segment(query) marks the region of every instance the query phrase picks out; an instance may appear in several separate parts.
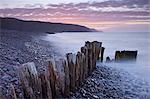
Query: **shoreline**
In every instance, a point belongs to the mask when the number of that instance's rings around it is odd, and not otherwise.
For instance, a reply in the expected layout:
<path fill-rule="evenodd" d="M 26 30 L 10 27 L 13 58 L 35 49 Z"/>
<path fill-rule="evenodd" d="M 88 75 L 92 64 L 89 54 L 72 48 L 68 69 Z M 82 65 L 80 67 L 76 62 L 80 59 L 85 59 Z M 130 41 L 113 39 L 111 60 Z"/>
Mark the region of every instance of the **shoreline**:
<path fill-rule="evenodd" d="M 45 35 L 43 34 L 35 35 L 35 33 L 27 32 L 8 31 L 0 31 L 0 53 L 0 92 L 1 92 L 7 97 L 9 97 L 10 93 L 10 85 L 12 84 L 17 88 L 16 90 L 19 94 L 17 95 L 21 96 L 21 90 L 18 88 L 20 87 L 19 82 L 18 68 L 24 63 L 33 61 L 34 63 L 35 61 L 37 69 L 39 72 L 43 72 L 45 68 L 45 61 L 50 58 L 53 56 L 51 55 L 58 55 L 60 54 L 54 51 L 53 46 L 51 43 L 38 38 L 38 36 Z"/>
<path fill-rule="evenodd" d="M 20 98 L 22 96 L 22 92 L 19 87 L 19 79 L 17 71 L 19 66 L 24 63 L 28 62 L 33 61 L 36 63 L 37 70 L 42 72 L 42 71 L 45 67 L 44 63 L 40 63 L 48 59 L 54 54 L 59 56 L 58 53 L 55 53 L 55 49 L 53 49 L 53 45 L 50 42 L 38 39 L 32 37 L 33 35 L 26 34 L 17 32 L 10 32 L 8 33 L 2 33 L 2 38 L 0 42 L 0 47 L 1 51 L 0 55 L 1 59 L 0 64 L 0 90 L 4 90 L 3 91 L 2 93 L 9 97 L 9 92 L 10 84 L 13 83 L 17 89 L 16 90 L 19 94 Z M 101 64 L 97 63 L 97 69 L 93 72 L 91 76 L 89 76 L 83 85 L 76 93 L 72 94 L 72 98 L 83 98 L 87 97 L 96 98 L 107 98 L 112 97 L 112 98 L 116 97 L 123 98 L 129 97 L 134 98 L 145 97 L 137 95 L 142 92 L 147 92 L 145 91 L 141 91 L 143 86 L 138 86 L 145 83 L 140 82 L 139 85 L 137 83 L 134 85 L 128 85 L 127 83 L 123 83 L 123 82 L 127 82 L 130 84 L 135 83 L 135 81 L 134 81 L 128 77 L 128 75 L 123 76 L 125 73 L 122 71 L 118 71 L 110 67 L 105 66 L 101 66 Z M 149 89 L 143 89 L 146 90 L 150 95 L 150 84 L 144 87 Z M 132 91 L 136 91 L 137 85 L 139 89 L 137 93 L 132 93 Z M 128 91 L 126 87 L 126 84 L 128 88 L 130 86 L 132 90 Z M 95 87 L 99 85 L 101 87 Z M 88 92 L 89 89 L 92 92 Z M 124 80 L 126 79 L 130 81 L 128 81 Z M 113 90 L 113 95 L 111 90 Z M 145 96 L 146 98 L 150 96 Z M 101 82 L 101 84 L 98 83 Z M 125 86 L 125 91 L 124 89 Z M 98 94 L 93 94 L 96 93 Z"/>
<path fill-rule="evenodd" d="M 74 93 L 73 92 L 71 97 L 72 99 L 81 98 L 85 98 L 102 99 L 138 99 L 149 99 L 150 97 L 150 83 L 148 82 L 144 82 L 139 79 L 133 77 L 127 72 L 121 70 L 121 71 L 112 67 L 110 67 L 103 65 L 99 63 L 97 63 L 97 67 L 94 71 L 91 76 L 89 76 L 82 86 L 78 91 Z"/>

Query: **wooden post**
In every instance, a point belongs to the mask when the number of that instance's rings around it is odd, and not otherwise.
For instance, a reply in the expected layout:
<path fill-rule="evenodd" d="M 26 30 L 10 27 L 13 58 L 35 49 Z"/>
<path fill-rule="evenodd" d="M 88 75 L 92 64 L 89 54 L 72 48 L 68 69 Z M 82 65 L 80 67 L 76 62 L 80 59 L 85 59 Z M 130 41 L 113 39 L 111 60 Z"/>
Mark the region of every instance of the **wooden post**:
<path fill-rule="evenodd" d="M 81 65 L 81 53 L 79 51 L 76 56 L 76 60 L 75 69 L 75 79 L 76 77 L 75 81 L 76 87 L 79 87 L 80 83 L 80 79 L 81 73 L 80 75 L 81 69 L 80 71 Z"/>
<path fill-rule="evenodd" d="M 92 47 L 92 71 L 93 71 L 96 65 L 96 59 L 97 61 L 96 56 L 96 45 L 97 41 L 93 41 L 92 43 L 91 41 Z"/>
<path fill-rule="evenodd" d="M 92 43 L 93 57 L 92 56 L 93 62 L 93 69 L 97 68 L 96 67 L 96 61 L 99 60 L 99 57 L 101 49 L 102 42 L 93 41 Z"/>
<path fill-rule="evenodd" d="M 54 69 L 55 67 L 55 63 L 54 59 L 50 59 L 48 62 L 47 70 L 46 74 L 48 77 L 48 79 L 50 82 L 51 87 L 52 91 L 52 97 L 55 98 L 56 96 L 56 74 Z"/>
<path fill-rule="evenodd" d="M 120 54 L 122 53 L 120 51 L 116 51 L 115 54 L 115 61 L 116 61 L 120 60 L 121 56 Z"/>
<path fill-rule="evenodd" d="M 115 54 L 115 61 L 135 61 L 137 56 L 137 51 L 127 51 L 123 50 L 125 51 L 116 51 Z"/>
<path fill-rule="evenodd" d="M 97 42 L 96 45 L 96 60 L 99 60 L 100 56 L 99 58 L 100 54 L 102 45 L 102 42 Z"/>
<path fill-rule="evenodd" d="M 17 97 L 15 89 L 13 85 L 12 84 L 10 85 L 11 89 L 11 93 L 12 97 L 10 98 L 14 99 L 17 99 Z"/>
<path fill-rule="evenodd" d="M 123 51 L 121 51 L 121 53 L 122 57 L 121 57 L 123 61 L 135 61 L 137 56 L 137 51 L 130 51 L 126 50 L 128 51 L 125 50 Z"/>
<path fill-rule="evenodd" d="M 104 50 L 106 49 L 103 47 L 101 47 L 101 62 L 103 62 Z"/>
<path fill-rule="evenodd" d="M 92 70 L 92 46 L 91 42 L 87 41 L 86 43 L 85 41 L 85 46 L 87 47 L 88 51 L 88 74 L 91 74 Z"/>
<path fill-rule="evenodd" d="M 76 56 L 76 68 L 75 66 L 76 70 L 76 87 L 79 87 L 82 83 L 84 79 L 84 63 L 82 63 L 86 61 L 84 61 L 85 59 L 85 57 L 83 53 L 79 52 L 78 52 Z"/>
<path fill-rule="evenodd" d="M 40 74 L 39 78 L 41 79 L 41 83 L 42 93 L 42 98 L 45 99 L 52 99 L 52 93 L 51 89 L 50 82 L 48 79 L 47 75 L 45 74 Z"/>
<path fill-rule="evenodd" d="M 70 90 L 73 91 L 75 90 L 75 55 L 71 54 L 73 53 L 70 53 L 66 54 L 69 70 L 70 82 Z"/>
<path fill-rule="evenodd" d="M 83 67 L 84 71 L 83 69 L 84 73 L 84 78 L 83 76 L 84 80 L 88 75 L 88 49 L 85 45 L 84 47 L 81 47 L 81 52 L 84 53 L 84 61 L 83 64 L 84 62 Z"/>
<path fill-rule="evenodd" d="M 41 82 L 39 78 L 38 79 L 38 75 L 36 69 L 36 68 L 33 62 L 29 62 L 31 63 L 27 63 L 23 64 L 23 65 L 20 70 L 20 73 L 21 83 L 24 93 L 25 98 L 32 99 L 40 99 L 42 98 L 41 95 L 42 97 L 41 92 Z"/>
<path fill-rule="evenodd" d="M 64 70 L 65 76 L 65 86 L 64 93 L 64 97 L 68 97 L 70 94 L 70 83 L 69 70 L 68 64 L 67 60 L 64 60 L 63 63 Z"/>
<path fill-rule="evenodd" d="M 81 53 L 81 72 L 82 76 L 80 81 L 81 83 L 85 80 L 87 71 L 86 62 L 85 58 L 86 60 L 85 55 L 84 53 Z M 85 68 L 86 68 L 86 69 L 85 70 Z"/>
<path fill-rule="evenodd" d="M 64 66 L 63 65 L 64 59 L 60 58 L 61 59 L 58 59 L 54 62 L 56 62 L 56 71 L 55 71 L 57 76 L 56 81 L 56 86 L 57 90 L 56 88 L 56 94 L 57 98 L 61 98 L 64 94 L 65 84 L 65 77 Z"/>

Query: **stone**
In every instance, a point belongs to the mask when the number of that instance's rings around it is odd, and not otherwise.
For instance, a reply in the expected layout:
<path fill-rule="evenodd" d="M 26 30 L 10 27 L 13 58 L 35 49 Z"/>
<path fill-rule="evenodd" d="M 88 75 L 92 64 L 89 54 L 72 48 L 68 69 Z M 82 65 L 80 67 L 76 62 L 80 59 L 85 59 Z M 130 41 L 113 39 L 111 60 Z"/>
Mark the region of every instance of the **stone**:
<path fill-rule="evenodd" d="M 93 98 L 98 99 L 100 98 L 96 95 L 92 95 Z"/>

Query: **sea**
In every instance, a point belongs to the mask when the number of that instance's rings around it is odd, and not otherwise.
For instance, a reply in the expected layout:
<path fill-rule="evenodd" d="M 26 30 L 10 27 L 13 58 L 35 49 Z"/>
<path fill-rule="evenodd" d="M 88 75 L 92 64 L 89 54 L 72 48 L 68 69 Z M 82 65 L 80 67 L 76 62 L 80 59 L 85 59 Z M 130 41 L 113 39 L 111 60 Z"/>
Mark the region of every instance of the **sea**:
<path fill-rule="evenodd" d="M 103 64 L 114 68 L 119 69 L 126 71 L 131 74 L 131 75 L 146 81 L 150 82 L 150 32 L 62 32 L 64 33 L 48 34 L 42 37 L 43 39 L 51 42 L 57 51 L 58 51 L 63 55 L 65 56 L 66 53 L 75 53 L 80 50 L 81 47 L 84 46 L 85 42 L 88 41 L 97 41 L 102 42 L 102 46 L 105 47 L 104 56 L 104 60 Z M 128 62 L 114 63 L 116 62 L 110 63 L 106 63 L 105 60 L 108 55 L 111 59 L 114 59 L 115 55 L 115 51 L 119 51 L 126 50 L 137 50 L 138 52 L 137 58 L 136 62 Z"/>

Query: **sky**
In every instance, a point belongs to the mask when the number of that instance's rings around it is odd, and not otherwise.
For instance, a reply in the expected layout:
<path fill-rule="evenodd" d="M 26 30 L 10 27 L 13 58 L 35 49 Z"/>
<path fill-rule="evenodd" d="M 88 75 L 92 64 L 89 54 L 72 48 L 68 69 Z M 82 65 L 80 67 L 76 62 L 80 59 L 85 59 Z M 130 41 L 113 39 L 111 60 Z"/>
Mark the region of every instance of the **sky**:
<path fill-rule="evenodd" d="M 12 17 L 27 20 L 36 20 L 50 22 L 54 22 L 69 23 L 82 25 L 99 30 L 106 31 L 117 31 L 115 30 L 124 31 L 149 31 L 150 21 L 150 1 L 148 0 L 1 0 L 0 5 L 0 17 Z"/>

